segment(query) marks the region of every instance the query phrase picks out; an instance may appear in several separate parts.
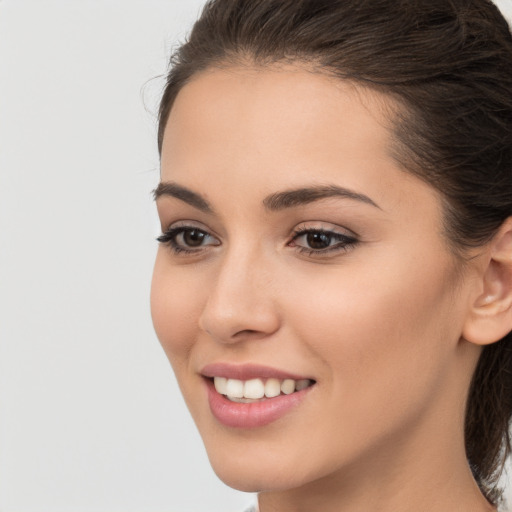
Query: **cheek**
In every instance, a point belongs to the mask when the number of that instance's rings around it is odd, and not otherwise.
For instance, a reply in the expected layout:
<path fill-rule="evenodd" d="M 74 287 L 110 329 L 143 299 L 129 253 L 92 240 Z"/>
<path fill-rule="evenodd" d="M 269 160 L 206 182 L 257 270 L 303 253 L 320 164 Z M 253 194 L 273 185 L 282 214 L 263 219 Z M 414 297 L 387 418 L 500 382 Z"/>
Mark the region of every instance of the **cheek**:
<path fill-rule="evenodd" d="M 176 372 L 179 366 L 186 364 L 189 353 L 197 337 L 198 320 L 202 306 L 202 296 L 204 292 L 199 285 L 201 280 L 190 278 L 189 273 L 179 268 L 174 268 L 166 263 L 165 252 L 164 248 L 160 248 L 156 260 L 153 275 L 151 290 L 151 314 L 156 334 Z"/>
<path fill-rule="evenodd" d="M 324 368 L 332 399 L 350 406 L 353 415 L 369 415 L 376 417 L 381 410 L 388 417 L 416 408 L 427 402 L 427 394 L 434 396 L 441 385 L 443 372 L 447 372 L 448 355 L 459 339 L 458 327 L 452 292 L 453 288 L 445 264 L 432 265 L 432 272 L 420 263 L 408 262 L 395 271 L 378 272 L 382 267 L 367 266 L 359 272 L 353 265 L 348 273 L 341 268 L 336 276 L 321 275 L 314 282 L 310 279 L 294 280 L 297 286 L 289 295 L 294 297 L 294 307 L 290 303 L 288 310 L 293 310 L 294 335 L 307 345 L 311 355 Z"/>

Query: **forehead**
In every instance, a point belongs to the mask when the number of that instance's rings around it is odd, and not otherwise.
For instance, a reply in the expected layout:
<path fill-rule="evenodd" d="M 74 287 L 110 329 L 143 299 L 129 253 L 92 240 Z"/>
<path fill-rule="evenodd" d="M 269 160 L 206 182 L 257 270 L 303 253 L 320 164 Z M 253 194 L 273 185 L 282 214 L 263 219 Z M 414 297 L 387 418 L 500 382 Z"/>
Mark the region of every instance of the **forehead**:
<path fill-rule="evenodd" d="M 341 116 L 346 119 L 354 110 L 366 109 L 365 118 L 382 125 L 389 125 L 391 99 L 382 94 L 349 81 L 337 79 L 305 67 L 272 65 L 268 67 L 254 66 L 217 68 L 209 69 L 195 75 L 179 92 L 174 103 L 166 130 L 176 122 L 195 121 L 200 119 L 203 124 L 209 121 L 217 126 L 225 119 L 234 114 L 238 114 L 238 121 L 248 128 L 261 122 L 261 118 L 265 119 L 265 127 L 269 130 L 281 123 L 300 119 L 302 124 L 313 122 L 320 117 L 324 123 L 327 118 Z M 285 133 L 291 133 L 294 125 L 288 125 Z M 366 121 L 360 117 L 360 122 Z"/>
<path fill-rule="evenodd" d="M 241 67 L 222 69 L 211 69 L 198 75 L 179 92 L 170 114 L 164 135 L 162 155 L 162 173 L 177 172 L 186 169 L 188 174 L 196 165 L 202 166 L 204 157 L 209 159 L 209 171 L 218 171 L 239 161 L 245 170 L 255 165 L 264 165 L 275 174 L 287 172 L 302 175 L 301 168 L 310 176 L 318 170 L 324 160 L 331 160 L 336 156 L 344 159 L 348 164 L 356 159 L 358 165 L 385 160 L 391 163 L 389 120 L 389 100 L 378 93 L 301 68 L 291 67 L 270 68 Z"/>

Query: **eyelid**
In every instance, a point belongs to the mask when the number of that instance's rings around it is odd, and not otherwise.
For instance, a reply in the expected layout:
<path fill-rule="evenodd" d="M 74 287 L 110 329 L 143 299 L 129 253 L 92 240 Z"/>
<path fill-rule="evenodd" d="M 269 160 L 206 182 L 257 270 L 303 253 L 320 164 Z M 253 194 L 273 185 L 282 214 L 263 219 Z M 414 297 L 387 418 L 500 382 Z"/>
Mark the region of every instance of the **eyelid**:
<path fill-rule="evenodd" d="M 361 237 L 355 232 L 345 227 L 328 222 L 320 221 L 304 221 L 297 225 L 293 230 L 293 235 L 299 232 L 318 231 L 336 234 L 348 237 L 349 238 L 359 239 Z"/>
<path fill-rule="evenodd" d="M 212 234 L 212 230 L 201 222 L 199 221 L 190 220 L 186 219 L 181 219 L 183 220 L 178 220 L 168 223 L 167 227 L 162 231 L 167 231 L 178 228 L 182 228 L 199 229 L 207 232 Z"/>
<path fill-rule="evenodd" d="M 200 221 L 188 219 L 182 219 L 178 220 L 175 220 L 171 222 L 167 222 L 164 228 L 164 224 L 162 222 L 162 234 L 168 233 L 170 231 L 181 228 L 193 229 L 197 229 L 205 232 L 209 235 L 219 240 L 221 239 L 221 235 L 220 235 L 213 229 L 210 226 L 206 225 Z"/>

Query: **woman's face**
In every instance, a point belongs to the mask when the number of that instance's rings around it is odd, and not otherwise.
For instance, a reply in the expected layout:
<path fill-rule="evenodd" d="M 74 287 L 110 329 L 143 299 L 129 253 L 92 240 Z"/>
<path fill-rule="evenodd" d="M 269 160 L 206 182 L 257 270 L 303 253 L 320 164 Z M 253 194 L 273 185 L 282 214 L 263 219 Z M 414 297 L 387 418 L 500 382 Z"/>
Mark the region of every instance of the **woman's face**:
<path fill-rule="evenodd" d="M 448 449 L 447 433 L 461 428 L 464 396 L 470 377 L 470 366 L 459 341 L 467 310 L 463 281 L 443 235 L 439 195 L 429 186 L 401 169 L 392 157 L 385 98 L 301 69 L 245 69 L 210 70 L 198 76 L 180 91 L 172 110 L 163 141 L 161 184 L 156 195 L 163 236 L 155 264 L 151 301 L 154 325 L 205 444 L 214 469 L 227 484 L 245 490 L 279 489 L 303 485 L 342 472 L 349 474 L 400 458 L 404 453 L 433 456 L 437 446 Z"/>

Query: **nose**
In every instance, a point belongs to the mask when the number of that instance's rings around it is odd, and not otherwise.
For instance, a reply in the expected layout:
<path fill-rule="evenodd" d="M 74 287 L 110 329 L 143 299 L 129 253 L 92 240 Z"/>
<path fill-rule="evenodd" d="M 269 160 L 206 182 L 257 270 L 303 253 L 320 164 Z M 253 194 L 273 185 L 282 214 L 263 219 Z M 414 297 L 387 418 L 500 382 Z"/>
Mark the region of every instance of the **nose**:
<path fill-rule="evenodd" d="M 199 327 L 216 341 L 222 343 L 233 343 L 249 339 L 262 339 L 271 335 L 279 329 L 280 323 L 280 317 L 276 303 L 276 283 L 272 276 L 271 267 L 264 259 L 262 255 L 252 254 L 248 247 L 238 251 L 234 250 L 225 256 L 216 269 L 216 275 L 212 282 L 209 295 L 199 320 Z"/>

